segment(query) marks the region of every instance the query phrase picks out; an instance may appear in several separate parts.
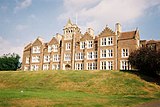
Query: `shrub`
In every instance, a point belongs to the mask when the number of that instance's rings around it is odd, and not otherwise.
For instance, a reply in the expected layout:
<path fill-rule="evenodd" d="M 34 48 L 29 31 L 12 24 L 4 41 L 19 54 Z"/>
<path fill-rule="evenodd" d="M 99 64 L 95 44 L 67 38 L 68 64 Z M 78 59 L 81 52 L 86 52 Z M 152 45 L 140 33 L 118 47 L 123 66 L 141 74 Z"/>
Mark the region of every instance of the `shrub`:
<path fill-rule="evenodd" d="M 158 51 L 154 49 L 148 47 L 145 47 L 141 48 L 135 51 L 130 54 L 129 59 L 128 59 L 132 67 L 139 70 L 148 75 L 153 76 L 158 75 L 160 72 L 160 51 Z"/>
<path fill-rule="evenodd" d="M 16 70 L 20 67 L 20 61 L 19 63 L 20 56 L 18 54 L 12 53 L 14 54 L 6 54 L 1 57 L 0 58 L 0 71 Z"/>

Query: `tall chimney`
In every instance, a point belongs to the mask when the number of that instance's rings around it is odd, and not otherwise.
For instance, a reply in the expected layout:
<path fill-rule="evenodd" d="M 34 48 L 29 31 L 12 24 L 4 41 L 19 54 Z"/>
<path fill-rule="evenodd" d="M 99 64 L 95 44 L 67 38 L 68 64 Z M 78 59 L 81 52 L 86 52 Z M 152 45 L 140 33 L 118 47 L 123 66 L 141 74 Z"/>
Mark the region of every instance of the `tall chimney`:
<path fill-rule="evenodd" d="M 94 30 L 92 28 L 88 28 L 87 31 L 93 38 L 95 38 L 94 34 Z"/>
<path fill-rule="evenodd" d="M 118 36 L 119 32 L 120 34 L 122 30 L 121 25 L 120 23 L 116 23 L 116 27 L 115 25 L 116 29 L 115 27 L 116 31 L 115 31 Z"/>

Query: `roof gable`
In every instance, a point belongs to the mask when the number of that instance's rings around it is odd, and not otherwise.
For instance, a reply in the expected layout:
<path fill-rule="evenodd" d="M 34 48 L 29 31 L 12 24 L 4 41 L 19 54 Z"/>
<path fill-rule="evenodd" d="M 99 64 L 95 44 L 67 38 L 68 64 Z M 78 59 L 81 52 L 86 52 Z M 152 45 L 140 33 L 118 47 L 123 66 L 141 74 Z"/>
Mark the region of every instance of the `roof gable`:
<path fill-rule="evenodd" d="M 39 37 L 31 44 L 34 45 L 42 45 L 43 44 L 43 40 Z"/>
<path fill-rule="evenodd" d="M 104 36 L 116 35 L 115 34 L 115 32 L 113 30 L 106 26 L 104 30 L 99 34 L 99 37 Z"/>
<path fill-rule="evenodd" d="M 80 40 L 82 41 L 89 40 L 93 40 L 93 38 L 87 31 L 82 37 Z"/>
<path fill-rule="evenodd" d="M 59 44 L 58 39 L 57 41 L 56 37 L 53 37 L 49 43 L 48 44 L 50 45 L 55 44 Z"/>

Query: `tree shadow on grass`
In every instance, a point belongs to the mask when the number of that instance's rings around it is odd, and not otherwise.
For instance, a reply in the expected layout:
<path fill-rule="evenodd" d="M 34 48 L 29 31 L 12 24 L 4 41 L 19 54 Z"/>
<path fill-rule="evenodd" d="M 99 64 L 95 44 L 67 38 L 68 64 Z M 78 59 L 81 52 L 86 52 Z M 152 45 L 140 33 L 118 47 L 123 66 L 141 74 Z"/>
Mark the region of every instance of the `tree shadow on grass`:
<path fill-rule="evenodd" d="M 146 75 L 139 71 L 135 70 L 120 70 L 120 72 L 126 72 L 137 75 L 138 76 L 142 79 L 148 82 L 157 83 L 155 84 L 160 85 L 160 75 L 152 76 Z"/>

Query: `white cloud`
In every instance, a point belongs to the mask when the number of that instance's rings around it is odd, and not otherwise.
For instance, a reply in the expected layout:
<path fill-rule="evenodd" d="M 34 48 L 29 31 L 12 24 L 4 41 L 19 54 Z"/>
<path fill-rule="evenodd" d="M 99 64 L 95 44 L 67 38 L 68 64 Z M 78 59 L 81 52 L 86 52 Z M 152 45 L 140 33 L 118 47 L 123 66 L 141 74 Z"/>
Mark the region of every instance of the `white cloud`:
<path fill-rule="evenodd" d="M 17 1 L 17 4 L 14 10 L 14 14 L 15 13 L 20 10 L 23 9 L 27 8 L 28 7 L 32 4 L 32 0 L 20 0 L 22 1 Z"/>
<path fill-rule="evenodd" d="M 21 57 L 22 59 L 23 46 L 15 46 L 11 43 L 3 38 L 2 37 L 1 35 L 0 38 L 0 44 L 1 42 L 0 49 L 0 56 L 5 55 L 3 54 L 14 53 L 19 54 Z"/>
<path fill-rule="evenodd" d="M 29 26 L 25 25 L 20 24 L 18 25 L 14 28 L 18 31 L 22 31 L 27 29 L 28 27 Z"/>
<path fill-rule="evenodd" d="M 82 25 L 79 26 L 93 27 L 95 30 L 95 31 L 102 30 L 99 28 L 101 28 L 107 24 L 112 25 L 113 25 L 117 22 L 119 22 L 123 24 L 130 23 L 134 23 L 136 20 L 137 19 L 146 14 L 147 14 L 147 9 L 149 9 L 151 7 L 160 5 L 160 0 L 119 0 L 64 0 L 64 7 L 65 11 L 57 18 L 61 20 L 65 20 L 70 17 L 70 18 L 75 19 L 75 15 L 78 14 L 78 22 L 82 23 L 86 23 Z"/>

